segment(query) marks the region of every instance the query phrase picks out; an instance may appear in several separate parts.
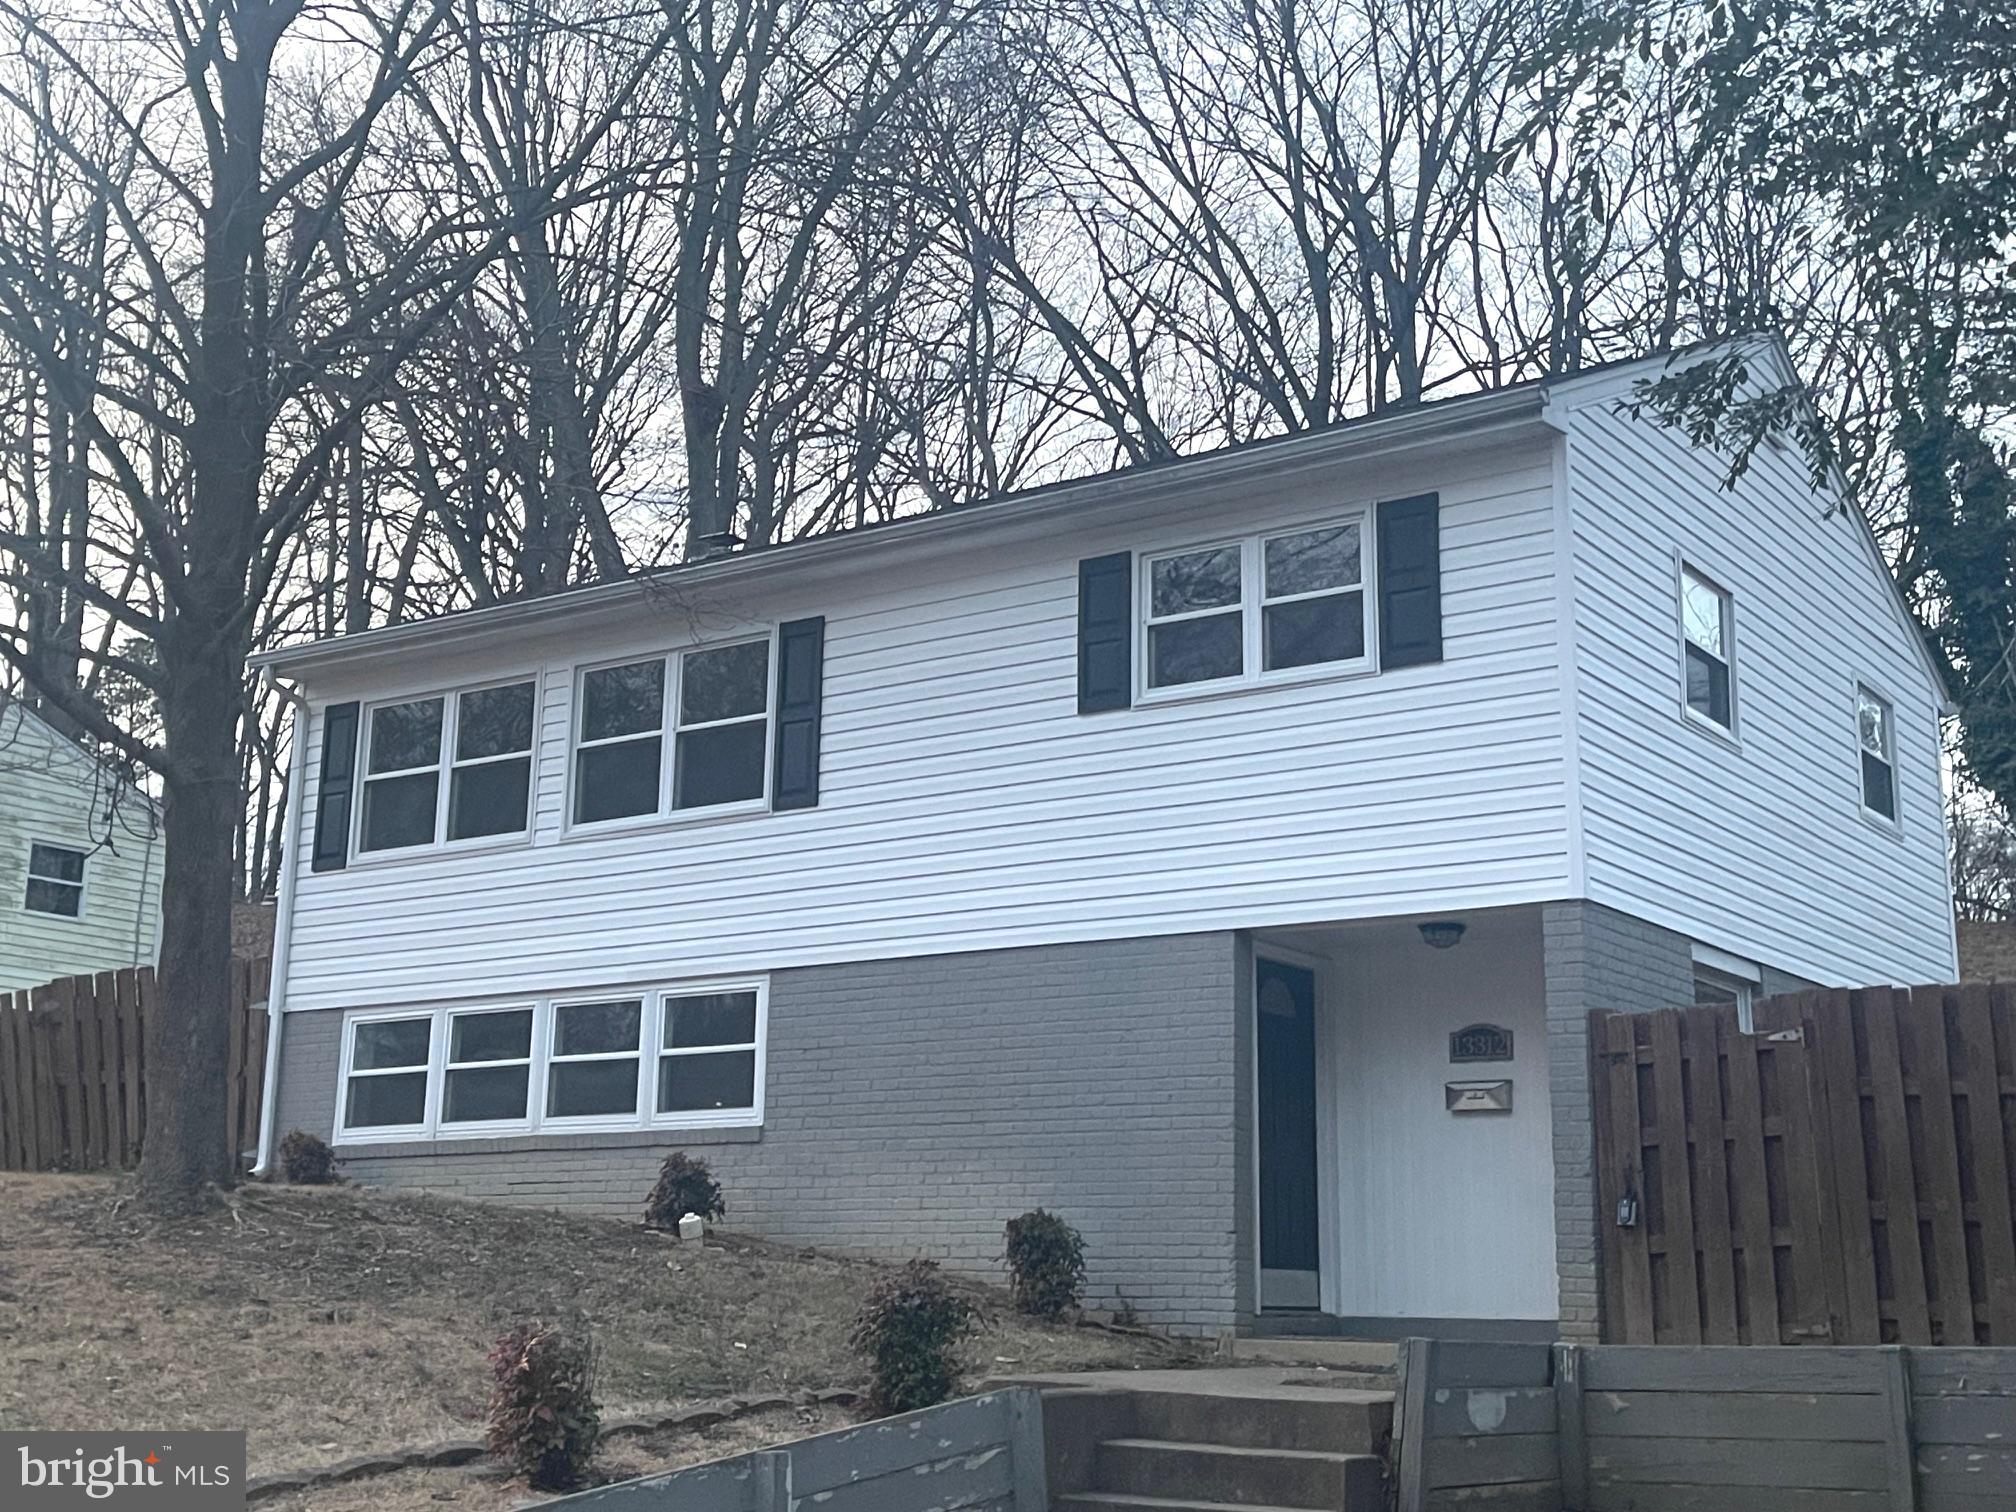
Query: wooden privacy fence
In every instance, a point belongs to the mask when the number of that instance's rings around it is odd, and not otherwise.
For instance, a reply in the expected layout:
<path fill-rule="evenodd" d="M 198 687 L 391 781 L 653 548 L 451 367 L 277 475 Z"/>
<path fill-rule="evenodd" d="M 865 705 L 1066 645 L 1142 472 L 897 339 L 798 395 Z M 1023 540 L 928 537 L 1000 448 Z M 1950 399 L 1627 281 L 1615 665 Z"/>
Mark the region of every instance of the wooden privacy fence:
<path fill-rule="evenodd" d="M 2016 1345 L 2016 1199 L 2016 988 L 1977 985 L 1796 993 L 1756 1002 L 1753 1033 L 1742 1033 L 1730 1005 L 1590 1016 L 1606 1343 Z"/>
<path fill-rule="evenodd" d="M 102 1169 L 131 1166 L 139 1159 L 149 1096 L 173 1094 L 149 1081 L 147 1045 L 157 997 L 152 968 L 132 968 L 70 978 L 15 993 L 0 993 L 0 1169 L 33 1171 Z M 233 961 L 230 1010 L 228 1127 L 235 1151 L 251 1150 L 257 1140 L 266 1044 L 264 1003 L 271 973 L 268 961 Z"/>
<path fill-rule="evenodd" d="M 543 1504 L 561 1512 L 816 1512 L 1048 1512 L 1041 1402 L 1035 1390 L 1020 1388 L 994 1392 L 686 1469 L 617 1483 Z"/>
<path fill-rule="evenodd" d="M 2016 1349 L 1918 1349 L 1889 1346 L 1830 1349 L 1544 1345 L 1411 1340 L 1403 1348 L 1395 1446 L 1398 1512 L 1984 1512 L 2016 1506 Z"/>

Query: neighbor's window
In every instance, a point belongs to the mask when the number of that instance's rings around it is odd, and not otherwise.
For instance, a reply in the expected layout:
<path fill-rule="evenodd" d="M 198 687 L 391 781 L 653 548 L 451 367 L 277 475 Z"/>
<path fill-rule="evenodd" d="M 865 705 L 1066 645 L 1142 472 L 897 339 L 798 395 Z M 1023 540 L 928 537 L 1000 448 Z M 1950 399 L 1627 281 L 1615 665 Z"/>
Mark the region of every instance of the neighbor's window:
<path fill-rule="evenodd" d="M 409 1017 L 360 1020 L 352 1023 L 342 1123 L 344 1131 L 409 1129 L 426 1124 L 429 1074 L 434 1020 L 432 1015 Z"/>
<path fill-rule="evenodd" d="M 368 714 L 358 850 L 368 852 L 432 845 L 445 836 L 449 841 L 522 833 L 528 825 L 535 685 L 523 682 L 374 706 Z"/>
<path fill-rule="evenodd" d="M 527 1116 L 532 1057 L 534 1009 L 525 1007 L 511 1009 L 451 1011 L 448 1015 L 448 1042 L 440 1121 L 443 1125 L 494 1122 L 522 1123 Z"/>
<path fill-rule="evenodd" d="M 413 1013 L 362 1012 L 347 1025 L 337 1136 L 339 1143 L 513 1134 L 760 1124 L 762 1116 L 767 984 L 757 979 L 594 998 L 542 999 L 500 1006 L 448 1007 Z"/>
<path fill-rule="evenodd" d="M 1681 611 L 1684 645 L 1686 707 L 1690 712 L 1726 730 L 1733 726 L 1730 648 L 1732 612 L 1730 596 L 1691 568 L 1683 566 L 1681 576 Z"/>
<path fill-rule="evenodd" d="M 86 853 L 80 850 L 41 842 L 31 842 L 24 905 L 27 911 L 71 919 L 82 918 Z"/>
<path fill-rule="evenodd" d="M 550 1119 L 632 1116 L 637 1111 L 643 1001 L 634 999 L 555 1004 L 545 1112 Z"/>
<path fill-rule="evenodd" d="M 572 818 L 582 823 L 728 805 L 761 803 L 767 794 L 771 711 L 770 642 L 762 638 L 584 671 L 580 680 Z M 665 753 L 669 744 L 673 756 L 667 793 Z"/>
<path fill-rule="evenodd" d="M 1326 526 L 1147 558 L 1144 596 L 1146 683 L 1149 690 L 1249 679 L 1269 673 L 1363 662 L 1369 641 L 1369 604 L 1364 577 L 1367 520 L 1362 516 Z"/>
<path fill-rule="evenodd" d="M 1893 718 L 1890 704 L 1865 688 L 1857 688 L 1857 722 L 1860 756 L 1862 805 L 1866 810 L 1888 820 L 1896 819 Z"/>

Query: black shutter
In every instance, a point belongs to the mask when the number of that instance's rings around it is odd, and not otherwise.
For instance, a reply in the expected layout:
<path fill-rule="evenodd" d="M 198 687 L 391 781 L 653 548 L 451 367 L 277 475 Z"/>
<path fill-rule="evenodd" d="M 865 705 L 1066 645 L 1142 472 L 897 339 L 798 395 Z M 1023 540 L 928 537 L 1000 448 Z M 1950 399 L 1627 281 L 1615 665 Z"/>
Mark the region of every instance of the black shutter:
<path fill-rule="evenodd" d="M 342 869 L 346 864 L 351 824 L 360 705 L 352 702 L 328 706 L 324 711 L 320 777 L 311 866 L 315 872 Z"/>
<path fill-rule="evenodd" d="M 1381 668 L 1388 669 L 1438 662 L 1443 658 L 1438 495 L 1429 494 L 1378 503 L 1376 525 L 1378 573 L 1378 629 Z"/>
<path fill-rule="evenodd" d="M 1080 561 L 1079 594 L 1078 712 L 1082 713 L 1128 708 L 1131 704 L 1133 648 L 1133 557 L 1128 551 Z"/>
<path fill-rule="evenodd" d="M 817 806 L 819 794 L 824 622 L 821 616 L 784 623 L 779 630 L 773 808 L 781 810 Z"/>

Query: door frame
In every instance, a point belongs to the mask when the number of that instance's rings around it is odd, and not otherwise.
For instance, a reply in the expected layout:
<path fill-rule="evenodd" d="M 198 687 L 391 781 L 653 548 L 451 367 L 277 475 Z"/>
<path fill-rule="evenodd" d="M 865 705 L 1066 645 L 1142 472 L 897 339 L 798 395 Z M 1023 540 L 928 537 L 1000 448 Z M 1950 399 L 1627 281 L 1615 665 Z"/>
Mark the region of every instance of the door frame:
<path fill-rule="evenodd" d="M 1248 1135 L 1252 1152 L 1248 1175 L 1252 1194 L 1250 1218 L 1253 1236 L 1251 1260 L 1255 1314 L 1268 1311 L 1261 1260 L 1260 1166 L 1261 1162 L 1258 1009 L 1260 967 L 1264 960 L 1309 971 L 1313 976 L 1314 1014 L 1314 1062 L 1317 1158 L 1318 1313 L 1333 1313 L 1339 1292 L 1336 1226 L 1338 1215 L 1338 1112 L 1335 1027 L 1329 1007 L 1335 963 L 1328 957 L 1254 938 L 1246 986 L 1249 1050 L 1245 1072 L 1250 1096 Z"/>

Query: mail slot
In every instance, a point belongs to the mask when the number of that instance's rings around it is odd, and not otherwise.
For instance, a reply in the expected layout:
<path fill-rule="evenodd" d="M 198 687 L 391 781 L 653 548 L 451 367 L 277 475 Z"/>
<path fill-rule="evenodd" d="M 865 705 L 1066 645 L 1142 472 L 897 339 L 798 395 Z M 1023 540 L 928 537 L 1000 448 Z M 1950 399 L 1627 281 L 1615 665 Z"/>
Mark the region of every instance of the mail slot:
<path fill-rule="evenodd" d="M 1445 1083 L 1446 1111 L 1458 1114 L 1509 1113 L 1513 1106 L 1513 1084 L 1511 1080 L 1456 1081 Z"/>

